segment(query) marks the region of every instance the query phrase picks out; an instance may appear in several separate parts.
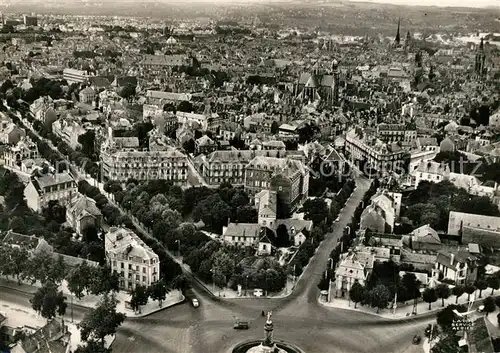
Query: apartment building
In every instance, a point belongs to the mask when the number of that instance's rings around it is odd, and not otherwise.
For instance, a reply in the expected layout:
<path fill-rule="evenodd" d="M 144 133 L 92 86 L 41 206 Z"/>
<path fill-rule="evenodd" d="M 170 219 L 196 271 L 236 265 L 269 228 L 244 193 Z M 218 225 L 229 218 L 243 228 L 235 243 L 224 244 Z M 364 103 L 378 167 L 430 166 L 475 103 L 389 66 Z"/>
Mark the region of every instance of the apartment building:
<path fill-rule="evenodd" d="M 39 212 L 42 208 L 47 206 L 48 202 L 52 200 L 57 201 L 64 206 L 69 203 L 77 192 L 77 185 L 74 179 L 66 172 L 61 173 L 52 173 L 46 174 L 40 177 L 36 176 L 32 176 L 24 191 L 25 198 L 29 207 L 36 212 Z"/>
<path fill-rule="evenodd" d="M 80 124 L 75 121 L 68 121 L 64 119 L 59 119 L 52 124 L 52 130 L 54 134 L 60 138 L 74 150 L 81 146 L 78 141 L 78 137 L 86 133 L 86 129 L 81 126 Z"/>
<path fill-rule="evenodd" d="M 234 185 L 244 185 L 245 169 L 249 162 L 257 156 L 267 156 L 279 158 L 285 157 L 287 153 L 286 151 L 242 150 L 231 150 L 223 151 L 219 150 L 213 152 L 208 155 L 201 155 L 195 158 L 195 165 L 198 170 L 208 185 L 218 185 L 224 182 L 228 182 Z"/>
<path fill-rule="evenodd" d="M 103 144 L 100 155 L 102 166 L 102 172 L 104 180 L 112 180 L 125 181 L 131 178 L 139 180 L 160 179 L 169 180 L 177 184 L 185 185 L 187 182 L 187 176 L 188 164 L 186 155 L 182 153 L 174 147 L 166 145 L 162 145 L 150 142 L 150 150 L 142 150 L 137 147 L 128 148 L 119 146 L 115 141 L 115 137 L 108 137 L 108 140 Z"/>
<path fill-rule="evenodd" d="M 309 176 L 309 171 L 301 161 L 289 158 L 277 158 L 273 157 L 257 156 L 245 167 L 245 179 L 244 183 L 245 189 L 250 195 L 254 195 L 263 190 L 267 189 L 277 192 L 279 200 L 293 207 L 307 198 L 308 194 Z"/>
<path fill-rule="evenodd" d="M 386 124 L 382 123 L 377 126 L 377 131 L 379 135 L 379 138 L 385 142 L 395 142 L 402 141 L 409 143 L 413 141 L 417 138 L 417 132 L 415 129 L 411 129 L 407 128 L 405 124 Z"/>
<path fill-rule="evenodd" d="M 24 137 L 19 142 L 12 146 L 6 146 L 3 151 L 2 156 L 3 164 L 11 168 L 20 167 L 22 161 L 29 159 L 35 159 L 39 156 L 37 147 L 36 143 L 32 141 L 29 137 Z"/>
<path fill-rule="evenodd" d="M 373 169 L 380 171 L 394 170 L 399 166 L 403 165 L 409 153 L 403 148 L 401 142 L 397 142 L 385 143 L 375 135 L 371 135 L 359 128 L 353 128 L 346 133 L 345 144 L 345 151 L 352 161 L 359 162 L 366 162 Z"/>
<path fill-rule="evenodd" d="M 120 278 L 119 285 L 121 289 L 128 290 L 132 290 L 137 285 L 148 286 L 160 279 L 160 263 L 158 255 L 148 246 L 130 229 L 124 228 L 111 227 L 105 235 L 105 246 L 106 260 L 112 271 L 118 273 Z"/>

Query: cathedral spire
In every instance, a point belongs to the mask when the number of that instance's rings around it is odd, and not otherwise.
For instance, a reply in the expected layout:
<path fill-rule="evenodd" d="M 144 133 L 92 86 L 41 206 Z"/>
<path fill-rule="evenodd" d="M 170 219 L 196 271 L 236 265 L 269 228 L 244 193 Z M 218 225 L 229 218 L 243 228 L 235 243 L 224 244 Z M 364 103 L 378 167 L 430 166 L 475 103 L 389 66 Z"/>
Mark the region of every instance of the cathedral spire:
<path fill-rule="evenodd" d="M 395 42 L 398 46 L 400 43 L 400 19 L 399 17 L 398 22 L 397 31 L 395 39 Z"/>

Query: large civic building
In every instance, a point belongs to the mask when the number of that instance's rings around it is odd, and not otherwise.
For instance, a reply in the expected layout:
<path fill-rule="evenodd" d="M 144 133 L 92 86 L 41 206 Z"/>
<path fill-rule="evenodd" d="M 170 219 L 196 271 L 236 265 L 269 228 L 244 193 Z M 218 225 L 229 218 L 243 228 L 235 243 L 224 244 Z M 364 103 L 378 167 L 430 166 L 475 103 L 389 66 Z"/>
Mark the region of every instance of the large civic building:
<path fill-rule="evenodd" d="M 140 149 L 138 138 L 122 138 L 109 136 L 101 149 L 102 177 L 106 180 L 112 180 L 125 181 L 129 179 L 146 180 L 164 179 L 183 185 L 187 183 L 187 175 L 188 167 L 187 156 L 174 147 L 159 143 L 157 140 L 150 140 L 149 149 Z"/>

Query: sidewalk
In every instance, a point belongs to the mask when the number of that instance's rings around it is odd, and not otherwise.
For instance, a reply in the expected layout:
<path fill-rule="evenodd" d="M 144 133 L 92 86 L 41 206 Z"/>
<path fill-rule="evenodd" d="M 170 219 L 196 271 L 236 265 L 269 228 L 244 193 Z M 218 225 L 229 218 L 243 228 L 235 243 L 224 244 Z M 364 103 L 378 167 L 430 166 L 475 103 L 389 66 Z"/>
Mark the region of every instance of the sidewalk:
<path fill-rule="evenodd" d="M 162 302 L 162 306 L 160 307 L 158 302 L 150 299 L 146 305 L 140 307 L 140 313 L 136 313 L 128 307 L 125 303 L 130 300 L 130 296 L 127 292 L 120 291 L 116 293 L 116 299 L 118 300 L 117 311 L 124 313 L 128 317 L 143 317 L 177 304 L 181 303 L 185 299 L 181 292 L 177 290 L 174 290 L 167 294 L 166 299 Z M 59 288 L 66 295 L 68 305 L 71 301 L 75 305 L 83 307 L 92 308 L 96 307 L 102 296 L 86 295 L 81 299 L 76 298 L 68 289 L 66 281 L 63 281 Z M 38 282 L 33 285 L 26 283 L 19 284 L 14 280 L 9 280 L 3 277 L 0 277 L 0 287 L 5 287 L 31 294 L 35 293 L 40 286 L 42 285 Z"/>
<path fill-rule="evenodd" d="M 213 296 L 218 297 L 230 299 L 240 299 L 257 298 L 284 298 L 288 296 L 292 293 L 295 286 L 299 278 L 297 278 L 295 282 L 292 279 L 288 279 L 285 287 L 279 292 L 274 292 L 268 293 L 267 297 L 265 295 L 265 290 L 262 297 L 258 297 L 253 294 L 255 289 L 250 288 L 246 291 L 243 285 L 240 293 L 236 290 L 229 288 L 223 288 L 221 289 L 213 284 L 208 284 L 197 278 L 197 281 L 205 287 Z M 191 270 L 188 265 L 182 264 L 183 269 L 191 274 Z M 180 258 L 177 256 L 176 260 Z"/>
<path fill-rule="evenodd" d="M 391 308 L 383 309 L 382 308 L 378 314 L 376 308 L 372 308 L 368 306 L 363 306 L 358 303 L 356 310 L 354 307 L 354 303 L 342 298 L 332 298 L 330 302 L 325 302 L 319 296 L 318 301 L 323 306 L 348 310 L 352 310 L 366 313 L 371 315 L 375 315 L 384 318 L 397 320 L 405 318 L 413 317 L 416 315 L 412 315 L 413 307 L 413 301 L 407 305 L 402 305 L 398 302 L 398 306 L 395 310 Z M 437 299 L 439 300 L 431 304 L 431 310 L 429 310 L 429 304 L 423 301 L 419 301 L 416 308 L 417 316 L 431 313 L 435 313 L 444 308 L 441 304 L 441 299 Z M 471 294 L 471 302 L 481 300 L 491 295 L 491 288 L 487 289 L 482 291 L 482 298 L 478 298 L 479 292 L 478 290 L 473 294 Z M 452 295 L 447 299 L 444 300 L 444 307 L 445 307 L 451 304 L 456 304 L 456 297 Z M 468 295 L 465 294 L 458 298 L 458 304 L 467 304 Z M 489 319 L 496 321 L 496 315 L 489 314 Z M 500 295 L 500 290 L 495 290 L 492 296 Z"/>

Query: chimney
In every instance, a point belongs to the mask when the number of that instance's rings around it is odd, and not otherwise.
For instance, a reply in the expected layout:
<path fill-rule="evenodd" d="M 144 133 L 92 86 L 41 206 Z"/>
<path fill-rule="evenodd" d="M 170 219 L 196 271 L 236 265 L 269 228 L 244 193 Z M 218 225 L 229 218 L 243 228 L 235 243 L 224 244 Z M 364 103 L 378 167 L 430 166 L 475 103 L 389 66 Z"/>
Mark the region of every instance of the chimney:
<path fill-rule="evenodd" d="M 451 254 L 450 257 L 450 265 L 453 265 L 454 259 L 454 254 Z"/>

